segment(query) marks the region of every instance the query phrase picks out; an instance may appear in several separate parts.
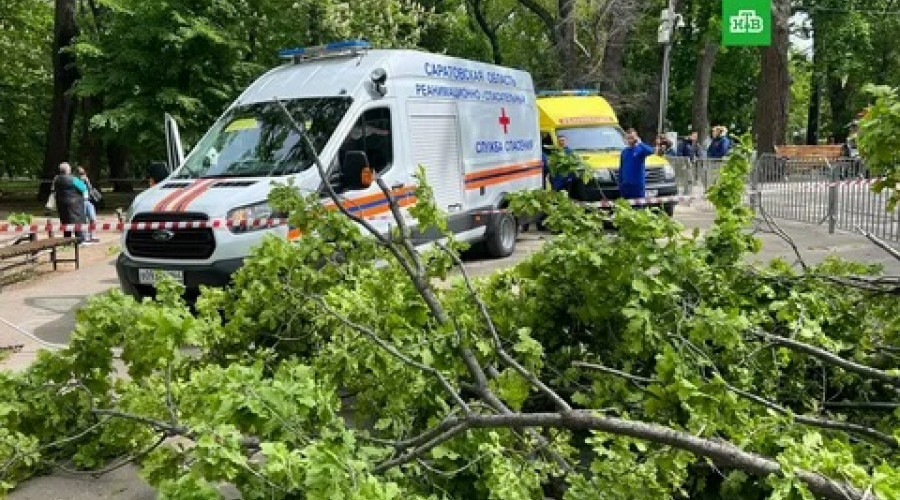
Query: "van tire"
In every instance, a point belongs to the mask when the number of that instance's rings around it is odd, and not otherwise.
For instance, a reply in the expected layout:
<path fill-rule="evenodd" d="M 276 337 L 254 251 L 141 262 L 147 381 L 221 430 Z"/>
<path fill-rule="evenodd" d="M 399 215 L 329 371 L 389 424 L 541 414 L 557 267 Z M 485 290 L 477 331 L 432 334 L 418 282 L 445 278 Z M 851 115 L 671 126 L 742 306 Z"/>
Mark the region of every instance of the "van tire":
<path fill-rule="evenodd" d="M 674 216 L 675 208 L 676 203 L 668 203 L 664 204 L 664 211 L 669 217 L 673 217 Z"/>
<path fill-rule="evenodd" d="M 496 258 L 502 258 L 507 257 L 512 254 L 515 249 L 516 241 L 518 234 L 518 223 L 514 215 L 508 212 L 502 212 L 495 217 L 489 225 L 485 239 L 485 248 L 489 256 Z"/>

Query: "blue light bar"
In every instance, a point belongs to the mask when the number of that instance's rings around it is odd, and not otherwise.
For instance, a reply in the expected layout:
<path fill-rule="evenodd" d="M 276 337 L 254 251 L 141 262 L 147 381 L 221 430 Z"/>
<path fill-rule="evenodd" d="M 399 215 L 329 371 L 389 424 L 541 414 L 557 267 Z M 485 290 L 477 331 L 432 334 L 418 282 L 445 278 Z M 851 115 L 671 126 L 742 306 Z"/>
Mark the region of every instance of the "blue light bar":
<path fill-rule="evenodd" d="M 278 54 L 280 58 L 292 59 L 303 58 L 309 58 L 327 55 L 335 55 L 343 53 L 354 53 L 372 48 L 371 43 L 364 40 L 349 40 L 345 41 L 333 42 L 327 44 L 309 47 L 299 47 L 280 50 Z"/>
<path fill-rule="evenodd" d="M 588 89 L 578 89 L 574 90 L 550 90 L 540 91 L 537 95 L 541 97 L 558 96 L 594 96 L 599 95 L 599 91 Z"/>

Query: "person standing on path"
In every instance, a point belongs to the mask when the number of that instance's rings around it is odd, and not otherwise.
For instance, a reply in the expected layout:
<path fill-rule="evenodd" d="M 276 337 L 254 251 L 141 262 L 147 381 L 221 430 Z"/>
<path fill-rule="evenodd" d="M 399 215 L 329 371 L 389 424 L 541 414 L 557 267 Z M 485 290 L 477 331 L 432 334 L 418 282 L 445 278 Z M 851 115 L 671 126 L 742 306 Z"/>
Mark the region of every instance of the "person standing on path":
<path fill-rule="evenodd" d="M 78 166 L 77 169 L 78 178 L 86 185 L 86 191 L 84 194 L 84 212 L 86 221 L 90 224 L 96 224 L 97 220 L 97 216 L 96 209 L 91 199 L 91 194 L 93 191 L 93 187 L 85 170 L 82 166 Z M 91 242 L 99 242 L 99 239 L 95 238 L 93 230 L 89 227 L 86 233 L 87 235 L 86 241 Z"/>
<path fill-rule="evenodd" d="M 691 161 L 697 160 L 700 156 L 700 147 L 697 131 L 692 131 L 683 141 L 679 147 L 678 156 L 686 157 Z"/>
<path fill-rule="evenodd" d="M 708 149 L 707 154 L 707 158 L 724 158 L 729 153 L 731 145 L 729 138 L 727 136 L 727 128 L 723 126 L 713 127 L 712 134 L 713 137 Z"/>
<path fill-rule="evenodd" d="M 646 175 L 645 162 L 646 158 L 654 153 L 654 148 L 642 142 L 635 129 L 631 128 L 626 133 L 625 140 L 627 147 L 623 149 L 620 155 L 620 164 L 618 174 L 620 196 L 627 199 L 644 198 L 645 194 Z"/>
<path fill-rule="evenodd" d="M 59 174 L 54 180 L 53 185 L 57 208 L 61 224 L 81 224 L 85 223 L 84 201 L 87 188 L 82 180 L 72 175 L 71 167 L 68 163 L 64 162 L 59 165 Z M 86 244 L 84 232 L 76 232 L 75 236 L 80 244 Z M 64 236 L 69 237 L 73 236 L 73 231 L 63 231 Z"/>

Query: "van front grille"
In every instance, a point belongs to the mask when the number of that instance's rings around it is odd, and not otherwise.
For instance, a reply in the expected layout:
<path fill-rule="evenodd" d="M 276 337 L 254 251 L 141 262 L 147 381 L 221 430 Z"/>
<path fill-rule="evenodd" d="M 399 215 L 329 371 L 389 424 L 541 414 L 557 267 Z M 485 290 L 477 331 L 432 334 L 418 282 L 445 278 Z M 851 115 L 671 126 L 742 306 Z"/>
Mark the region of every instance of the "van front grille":
<path fill-rule="evenodd" d="M 199 260 L 209 258 L 215 250 L 215 239 L 211 228 L 197 229 L 157 230 L 129 230 L 126 237 L 126 247 L 131 255 L 136 257 L 166 259 L 188 259 Z M 134 216 L 132 222 L 171 222 L 208 221 L 208 215 L 198 213 L 163 213 L 141 213 Z"/>

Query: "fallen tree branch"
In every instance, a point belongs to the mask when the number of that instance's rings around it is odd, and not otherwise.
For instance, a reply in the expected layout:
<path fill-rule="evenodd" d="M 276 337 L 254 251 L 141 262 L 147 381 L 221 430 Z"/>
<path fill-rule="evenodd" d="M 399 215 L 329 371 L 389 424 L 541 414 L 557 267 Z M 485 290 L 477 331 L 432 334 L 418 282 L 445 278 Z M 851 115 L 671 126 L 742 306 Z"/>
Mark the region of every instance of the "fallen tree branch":
<path fill-rule="evenodd" d="M 773 233 L 778 236 L 788 244 L 792 249 L 804 272 L 808 271 L 808 267 L 798 247 L 792 238 L 788 234 L 767 212 L 761 204 L 757 208 L 763 217 L 764 221 L 768 224 Z"/>
<path fill-rule="evenodd" d="M 827 409 L 867 410 L 889 411 L 893 411 L 900 408 L 900 403 L 890 402 L 854 402 L 825 402 L 823 406 Z"/>
<path fill-rule="evenodd" d="M 680 449 L 711 460 L 719 466 L 737 469 L 762 477 L 773 475 L 781 476 L 784 472 L 776 460 L 745 451 L 733 444 L 711 440 L 660 425 L 605 416 L 598 416 L 587 410 L 574 410 L 569 412 L 551 413 L 515 413 L 503 415 L 482 415 L 476 414 L 451 419 L 448 423 L 452 430 L 439 435 L 418 449 L 378 466 L 374 471 L 380 473 L 417 459 L 421 454 L 450 439 L 467 429 L 484 428 L 559 428 L 571 430 L 593 430 L 639 439 Z M 850 500 L 877 499 L 871 492 L 864 492 L 849 484 L 831 479 L 815 472 L 795 469 L 791 472 L 804 483 L 810 491 L 830 500 Z"/>
<path fill-rule="evenodd" d="M 883 240 L 879 238 L 875 235 L 864 230 L 860 226 L 855 226 L 856 230 L 862 234 L 873 243 L 880 248 L 896 259 L 900 261 L 900 251 L 894 248 L 889 245 Z"/>
<path fill-rule="evenodd" d="M 892 448 L 899 448 L 900 444 L 895 437 L 881 432 L 875 429 L 853 423 L 822 418 L 797 413 L 771 400 L 736 387 L 725 380 L 714 366 L 719 379 L 727 389 L 737 395 L 783 415 L 791 416 L 796 422 L 813 427 L 835 430 L 867 437 Z M 574 362 L 572 366 L 578 366 L 593 369 L 617 376 L 642 384 L 660 383 L 659 380 L 634 375 L 600 365 L 580 362 Z M 695 346 L 690 347 L 696 351 Z"/>
<path fill-rule="evenodd" d="M 471 409 L 449 382 L 438 370 L 410 358 L 398 350 L 395 346 L 381 338 L 374 331 L 367 327 L 354 322 L 341 314 L 325 302 L 321 297 L 315 296 L 306 296 L 311 300 L 315 301 L 333 317 L 345 325 L 363 334 L 381 348 L 400 361 L 435 377 L 456 403 L 466 414 L 471 413 Z"/>
<path fill-rule="evenodd" d="M 152 418 L 125 412 L 120 410 L 96 408 L 91 410 L 91 413 L 97 415 L 105 415 L 111 417 L 129 420 L 143 424 L 153 429 L 163 433 L 168 437 L 181 436 L 196 441 L 200 435 L 197 431 L 181 425 L 174 425 L 164 421 Z M 260 440 L 252 436 L 243 436 L 240 441 L 240 446 L 249 450 L 258 450 L 260 445 Z"/>
<path fill-rule="evenodd" d="M 602 365 L 591 363 L 576 361 L 571 364 L 576 367 L 586 368 L 621 377 L 640 384 L 650 384 L 658 381 L 654 379 L 648 378 L 632 374 Z"/>
<path fill-rule="evenodd" d="M 869 379 L 881 381 L 900 389 L 900 376 L 893 375 L 885 371 L 874 368 L 845 359 L 824 349 L 789 338 L 761 331 L 754 331 L 753 333 L 774 343 L 809 355 L 824 362 L 837 366 L 845 370 L 859 375 Z"/>
<path fill-rule="evenodd" d="M 572 410 L 570 405 L 566 401 L 523 366 L 508 353 L 503 346 L 497 330 L 484 302 L 476 291 L 464 266 L 458 255 L 450 250 L 443 243 L 438 243 L 439 247 L 450 256 L 459 269 L 469 292 L 479 309 L 486 323 L 493 342 L 495 351 L 503 362 L 512 368 L 532 385 L 549 398 L 559 410 L 564 411 Z"/>
<path fill-rule="evenodd" d="M 163 444 L 168 437 L 166 434 L 162 434 L 155 442 L 137 453 L 127 455 L 118 459 L 111 464 L 100 469 L 90 470 L 77 470 L 66 467 L 55 463 L 55 467 L 67 474 L 89 476 L 94 478 L 98 478 L 115 471 L 129 464 L 140 460 Z"/>

